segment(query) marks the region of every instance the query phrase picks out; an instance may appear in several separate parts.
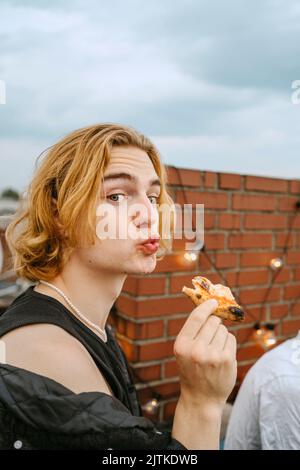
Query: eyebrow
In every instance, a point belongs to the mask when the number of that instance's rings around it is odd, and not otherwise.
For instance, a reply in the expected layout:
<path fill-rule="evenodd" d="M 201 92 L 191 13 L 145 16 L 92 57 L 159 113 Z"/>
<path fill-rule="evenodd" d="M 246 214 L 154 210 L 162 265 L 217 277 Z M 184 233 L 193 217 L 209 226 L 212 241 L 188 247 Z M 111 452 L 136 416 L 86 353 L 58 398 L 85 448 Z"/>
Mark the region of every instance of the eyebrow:
<path fill-rule="evenodd" d="M 116 180 L 121 179 L 131 181 L 129 182 L 137 183 L 137 178 L 134 176 L 130 174 L 123 172 L 121 173 L 114 173 L 106 175 L 103 179 L 104 183 L 105 181 Z M 149 186 L 161 186 L 161 182 L 159 178 L 155 178 L 149 182 Z"/>

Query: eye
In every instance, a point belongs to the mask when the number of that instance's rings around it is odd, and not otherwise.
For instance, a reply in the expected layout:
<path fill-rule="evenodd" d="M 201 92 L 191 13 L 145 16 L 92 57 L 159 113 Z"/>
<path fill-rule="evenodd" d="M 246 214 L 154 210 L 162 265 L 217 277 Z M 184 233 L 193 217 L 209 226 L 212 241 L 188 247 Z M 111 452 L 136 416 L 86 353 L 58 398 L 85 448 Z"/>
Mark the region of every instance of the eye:
<path fill-rule="evenodd" d="M 149 196 L 150 203 L 151 201 L 153 204 L 157 204 L 158 200 L 158 196 Z"/>
<path fill-rule="evenodd" d="M 107 199 L 108 199 L 113 202 L 121 202 L 126 197 L 124 194 L 120 193 L 114 193 L 116 194 L 112 194 L 108 196 L 107 195 Z M 122 198 L 123 196 L 123 199 Z"/>

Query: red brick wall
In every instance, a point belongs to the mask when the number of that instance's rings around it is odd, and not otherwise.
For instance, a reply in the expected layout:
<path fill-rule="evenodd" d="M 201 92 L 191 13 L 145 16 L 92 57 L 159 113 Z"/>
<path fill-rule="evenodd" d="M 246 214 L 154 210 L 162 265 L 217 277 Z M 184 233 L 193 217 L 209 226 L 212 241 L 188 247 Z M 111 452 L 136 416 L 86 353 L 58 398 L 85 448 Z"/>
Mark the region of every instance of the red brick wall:
<path fill-rule="evenodd" d="M 180 169 L 182 187 L 175 168 L 168 168 L 170 194 L 177 203 L 185 203 L 183 188 L 188 203 L 205 203 L 205 243 L 207 252 L 249 314 L 242 325 L 230 325 L 230 329 L 236 336 L 239 344 L 238 353 L 239 366 L 237 388 L 250 366 L 265 352 L 252 338 L 253 324 L 258 316 L 273 274 L 269 267 L 270 260 L 274 257 L 282 257 L 291 221 L 294 222 L 284 266 L 270 292 L 263 311 L 263 321 L 277 322 L 276 333 L 280 341 L 296 334 L 300 326 L 300 302 L 296 302 L 300 294 L 300 213 L 294 220 L 295 205 L 300 196 L 300 181 L 278 179 Z M 132 276 L 126 280 L 123 291 L 116 305 L 118 313 L 116 323 L 118 340 L 125 352 L 130 363 L 140 378 L 135 380 L 142 405 L 153 395 L 147 384 L 162 395 L 162 403 L 154 419 L 165 420 L 173 415 L 180 388 L 173 351 L 174 341 L 193 307 L 190 300 L 180 292 L 183 285 L 191 286 L 191 277 L 200 273 L 208 277 L 211 281 L 224 283 L 202 252 L 198 261 L 193 263 L 182 263 L 183 241 L 175 239 L 172 252 L 158 263 L 155 272 L 148 276 Z"/>

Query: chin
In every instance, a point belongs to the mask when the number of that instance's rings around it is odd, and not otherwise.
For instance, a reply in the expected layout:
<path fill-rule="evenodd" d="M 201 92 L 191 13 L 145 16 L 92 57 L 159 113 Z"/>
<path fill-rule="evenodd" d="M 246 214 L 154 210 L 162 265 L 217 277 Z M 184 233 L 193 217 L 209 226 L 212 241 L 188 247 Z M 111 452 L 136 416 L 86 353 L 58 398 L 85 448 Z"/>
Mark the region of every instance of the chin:
<path fill-rule="evenodd" d="M 156 257 L 153 258 L 153 256 L 149 256 L 148 259 L 145 259 L 139 262 L 140 263 L 133 264 L 131 268 L 129 268 L 126 272 L 129 274 L 149 274 L 155 270 L 157 262 Z"/>

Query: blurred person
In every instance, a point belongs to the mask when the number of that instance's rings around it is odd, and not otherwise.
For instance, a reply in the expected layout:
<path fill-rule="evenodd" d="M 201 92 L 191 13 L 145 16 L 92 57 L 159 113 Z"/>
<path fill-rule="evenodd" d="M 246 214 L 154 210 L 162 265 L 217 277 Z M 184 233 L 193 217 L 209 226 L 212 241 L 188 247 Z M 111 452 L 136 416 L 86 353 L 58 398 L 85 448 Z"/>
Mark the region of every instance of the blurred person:
<path fill-rule="evenodd" d="M 241 386 L 232 410 L 226 434 L 224 450 L 300 450 L 300 351 L 300 330 L 297 336 L 284 342 L 263 355 L 248 372 Z"/>

